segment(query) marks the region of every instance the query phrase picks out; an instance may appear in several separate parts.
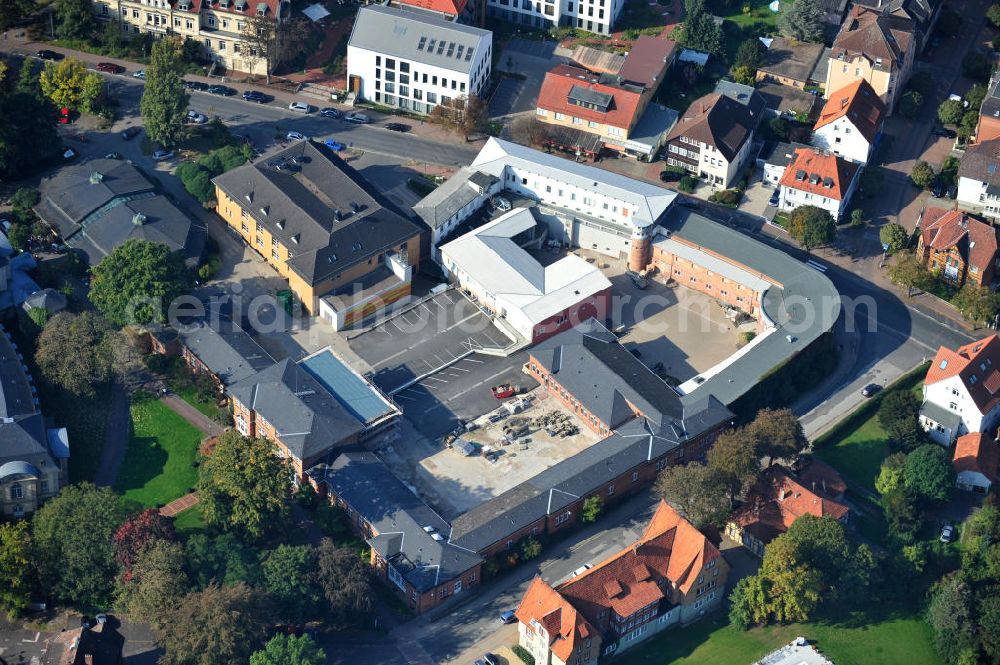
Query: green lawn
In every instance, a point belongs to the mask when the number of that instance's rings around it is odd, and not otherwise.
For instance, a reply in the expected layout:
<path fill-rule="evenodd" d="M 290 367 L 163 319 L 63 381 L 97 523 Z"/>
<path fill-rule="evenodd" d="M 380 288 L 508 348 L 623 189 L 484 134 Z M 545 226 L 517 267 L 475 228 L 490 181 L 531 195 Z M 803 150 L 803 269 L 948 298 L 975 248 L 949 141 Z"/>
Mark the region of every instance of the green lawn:
<path fill-rule="evenodd" d="M 132 432 L 127 452 L 114 487 L 125 499 L 137 502 L 145 506 L 157 507 L 186 494 L 195 486 L 198 475 L 197 469 L 194 465 L 202 433 L 159 401 L 145 398 L 131 406 Z"/>
<path fill-rule="evenodd" d="M 187 536 L 197 532 L 204 531 L 205 527 L 203 516 L 199 505 L 196 505 L 182 512 L 177 514 L 174 518 L 173 526 L 178 533 L 183 536 Z"/>
<path fill-rule="evenodd" d="M 912 390 L 919 398 L 921 394 L 922 382 L 928 366 L 922 365 L 897 381 L 875 398 L 864 404 L 815 442 L 814 448 L 818 456 L 832 465 L 844 476 L 872 490 L 883 460 L 889 453 L 887 435 L 877 420 L 877 409 L 881 396 L 893 389 L 899 388 Z"/>
<path fill-rule="evenodd" d="M 220 410 L 214 401 L 210 400 L 206 400 L 202 398 L 202 393 L 196 385 L 187 385 L 174 390 L 175 394 L 209 418 L 215 420 Z"/>
<path fill-rule="evenodd" d="M 734 23 L 745 31 L 749 30 L 762 34 L 777 34 L 777 20 L 779 13 L 772 12 L 769 8 L 769 0 L 751 0 L 742 2 L 733 3 L 733 10 L 727 14 L 725 10 L 718 15 Z M 791 4 L 783 0 L 781 3 L 783 11 Z M 718 10 L 713 7 L 713 12 Z M 748 10 L 744 13 L 744 7 Z"/>
<path fill-rule="evenodd" d="M 826 657 L 839 665 L 942 665 L 932 646 L 930 627 L 916 615 L 876 617 L 872 622 L 860 621 L 858 625 L 837 625 L 819 622 L 759 628 L 741 632 L 729 626 L 723 617 L 707 618 L 686 628 L 674 628 L 642 645 L 615 657 L 616 665 L 748 665 L 773 650 L 801 636 L 813 641 Z"/>

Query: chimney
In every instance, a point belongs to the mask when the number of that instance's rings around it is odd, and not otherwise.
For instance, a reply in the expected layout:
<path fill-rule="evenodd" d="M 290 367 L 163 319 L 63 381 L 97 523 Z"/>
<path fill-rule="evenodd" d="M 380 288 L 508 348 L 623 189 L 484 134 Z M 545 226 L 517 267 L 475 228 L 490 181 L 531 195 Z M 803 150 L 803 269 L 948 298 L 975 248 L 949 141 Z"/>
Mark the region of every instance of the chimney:
<path fill-rule="evenodd" d="M 785 491 L 786 490 L 782 489 L 779 491 L 778 500 L 779 502 L 783 502 L 785 497 Z"/>
<path fill-rule="evenodd" d="M 91 654 L 86 654 L 84 657 L 84 661 L 85 665 L 94 665 L 93 655 Z"/>

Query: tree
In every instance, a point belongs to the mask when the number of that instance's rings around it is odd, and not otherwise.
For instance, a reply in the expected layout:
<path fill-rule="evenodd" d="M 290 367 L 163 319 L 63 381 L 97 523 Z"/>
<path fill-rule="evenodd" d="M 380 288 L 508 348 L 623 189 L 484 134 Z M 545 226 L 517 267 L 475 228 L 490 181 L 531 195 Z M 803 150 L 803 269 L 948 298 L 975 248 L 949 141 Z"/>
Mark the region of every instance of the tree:
<path fill-rule="evenodd" d="M 590 524 L 596 522 L 602 512 L 603 504 L 601 497 L 596 495 L 587 498 L 584 502 L 581 509 L 581 522 L 585 524 Z"/>
<path fill-rule="evenodd" d="M 78 396 L 90 397 L 95 394 L 95 387 L 110 380 L 113 375 L 115 354 L 113 347 L 118 337 L 105 319 L 90 311 L 77 314 L 62 311 L 48 321 L 37 340 L 36 362 L 43 378 L 48 382 Z"/>
<path fill-rule="evenodd" d="M 223 533 L 217 535 L 195 534 L 188 537 L 185 543 L 185 553 L 189 570 L 198 589 L 204 589 L 212 585 L 233 586 L 241 582 L 257 586 L 261 578 L 260 565 L 257 553 L 230 533 Z"/>
<path fill-rule="evenodd" d="M 933 631 L 935 648 L 943 660 L 949 663 L 956 662 L 961 652 L 973 648 L 975 643 L 974 628 L 971 613 L 973 598 L 967 584 L 957 574 L 953 574 L 936 584 L 932 590 L 927 612 L 927 619 Z"/>
<path fill-rule="evenodd" d="M 922 517 L 913 494 L 904 486 L 891 491 L 883 496 L 881 501 L 889 534 L 896 543 L 903 545 L 913 544 L 915 533 L 920 529 Z"/>
<path fill-rule="evenodd" d="M 39 77 L 41 93 L 57 107 L 63 107 L 87 113 L 94 113 L 95 105 L 103 90 L 104 80 L 99 74 L 87 71 L 83 62 L 73 58 L 66 58 L 58 62 L 47 62 Z"/>
<path fill-rule="evenodd" d="M 759 456 L 766 456 L 776 459 L 792 459 L 808 447 L 808 441 L 800 423 L 791 410 L 787 409 L 763 409 L 758 412 L 754 420 L 745 427 L 756 442 L 756 449 Z"/>
<path fill-rule="evenodd" d="M 975 84 L 965 93 L 965 99 L 968 103 L 968 108 L 978 114 L 979 111 L 982 104 L 985 99 L 987 92 L 986 86 L 982 84 Z"/>
<path fill-rule="evenodd" d="M 91 0 L 57 0 L 54 4 L 54 18 L 56 25 L 56 34 L 60 39 L 73 40 L 87 40 L 93 33 L 95 15 Z"/>
<path fill-rule="evenodd" d="M 110 321 L 120 326 L 165 321 L 167 309 L 173 300 L 187 292 L 193 285 L 192 278 L 184 264 L 184 258 L 180 252 L 173 252 L 166 245 L 145 240 L 131 239 L 116 248 L 92 269 L 94 276 L 89 296 L 91 301 Z"/>
<path fill-rule="evenodd" d="M 26 609 L 30 601 L 31 589 L 31 575 L 33 560 L 32 543 L 27 521 L 11 523 L 0 523 L 0 608 L 13 616 L 18 616 Z"/>
<path fill-rule="evenodd" d="M 140 111 L 148 137 L 167 148 L 173 147 L 183 129 L 189 102 L 189 96 L 182 85 L 185 68 L 182 56 L 182 42 L 178 37 L 157 40 L 152 47 L 150 64 L 146 70 L 146 76 L 140 106 Z"/>
<path fill-rule="evenodd" d="M 125 34 L 120 23 L 116 21 L 107 21 L 100 33 L 100 42 L 107 54 L 113 57 L 121 57 L 125 53 L 126 39 Z"/>
<path fill-rule="evenodd" d="M 760 65 L 765 53 L 765 50 L 760 40 L 754 37 L 745 40 L 741 43 L 736 52 L 733 63 L 735 67 L 743 66 L 755 72 Z"/>
<path fill-rule="evenodd" d="M 118 604 L 127 611 L 132 619 L 149 623 L 155 628 L 163 627 L 161 621 L 179 604 L 190 587 L 190 581 L 184 569 L 185 561 L 183 546 L 178 543 L 154 538 L 143 546 L 129 571 L 118 578 L 116 593 Z"/>
<path fill-rule="evenodd" d="M 538 119 L 534 115 L 518 117 L 511 125 L 510 131 L 512 139 L 518 143 L 529 146 L 542 146 L 548 141 L 551 136 L 551 132 L 550 127 Z"/>
<path fill-rule="evenodd" d="M 35 8 L 35 3 L 31 0 L 0 0 L 0 31 L 6 31 L 18 23 L 33 12 Z"/>
<path fill-rule="evenodd" d="M 809 621 L 820 601 L 822 586 L 822 578 L 821 573 L 798 559 L 798 549 L 795 543 L 785 535 L 781 535 L 766 546 L 760 572 L 768 602 L 769 615 L 773 616 L 779 623 Z"/>
<path fill-rule="evenodd" d="M 35 544 L 35 561 L 43 588 L 60 601 L 84 607 L 94 607 L 105 605 L 109 599 L 116 571 L 112 538 L 124 517 L 117 495 L 107 488 L 98 488 L 88 482 L 64 487 L 59 494 L 41 506 L 32 520 L 32 537 Z"/>
<path fill-rule="evenodd" d="M 533 537 L 528 536 L 521 544 L 521 560 L 525 561 L 537 558 L 542 553 L 542 546 L 540 541 Z"/>
<path fill-rule="evenodd" d="M 962 314 L 964 319 L 981 323 L 987 323 L 992 321 L 1000 308 L 1000 295 L 987 286 L 981 286 L 967 281 L 953 298 L 952 303 Z"/>
<path fill-rule="evenodd" d="M 920 498 L 929 502 L 944 502 L 948 497 L 954 482 L 953 470 L 948 455 L 942 447 L 936 444 L 925 444 L 907 455 L 904 465 L 904 485 Z"/>
<path fill-rule="evenodd" d="M 324 665 L 326 661 L 326 654 L 309 635 L 299 636 L 280 634 L 270 640 L 263 650 L 253 653 L 250 658 L 250 665 Z"/>
<path fill-rule="evenodd" d="M 962 101 L 949 99 L 941 103 L 937 112 L 938 118 L 942 124 L 958 124 L 961 120 L 964 110 Z"/>
<path fill-rule="evenodd" d="M 925 161 L 918 161 L 911 170 L 910 179 L 914 185 L 922 189 L 926 189 L 931 186 L 936 175 L 932 166 Z"/>
<path fill-rule="evenodd" d="M 282 523 L 288 511 L 288 501 L 290 497 L 289 470 L 283 460 L 277 456 L 274 443 L 262 438 L 250 439 L 231 429 L 218 437 L 213 453 L 201 464 L 198 491 L 206 524 L 234 532 L 248 540 L 257 540 L 271 528 Z"/>
<path fill-rule="evenodd" d="M 733 501 L 744 495 L 757 478 L 760 471 L 760 463 L 757 439 L 745 427 L 721 433 L 707 453 L 707 462 L 709 467 L 715 470 L 725 478 L 728 488 L 729 498 Z"/>
<path fill-rule="evenodd" d="M 924 289 L 929 287 L 934 279 L 932 275 L 913 253 L 901 252 L 894 256 L 887 273 L 892 282 L 907 289 L 907 297 L 911 296 L 914 289 Z"/>
<path fill-rule="evenodd" d="M 17 220 L 23 223 L 29 223 L 37 219 L 32 209 L 40 201 L 40 195 L 37 189 L 29 187 L 21 187 L 10 197 L 9 202 L 13 213 Z"/>
<path fill-rule="evenodd" d="M 889 253 L 894 253 L 905 247 L 909 239 L 909 235 L 904 227 L 895 223 L 888 223 L 881 227 L 879 233 L 880 241 Z"/>
<path fill-rule="evenodd" d="M 864 214 L 861 208 L 855 208 L 851 211 L 850 220 L 850 224 L 851 228 L 859 228 L 864 226 Z"/>
<path fill-rule="evenodd" d="M 158 662 L 164 665 L 229 665 L 233 663 L 246 662 L 265 637 L 269 618 L 264 599 L 259 593 L 242 583 L 230 587 L 211 586 L 202 591 L 187 594 L 176 607 L 166 613 L 159 634 L 159 641 L 165 652 Z"/>
<path fill-rule="evenodd" d="M 880 471 L 875 483 L 875 487 L 879 494 L 884 496 L 904 486 L 903 475 L 903 468 L 906 457 L 904 453 L 897 452 L 889 455 L 883 461 L 880 467 Z"/>
<path fill-rule="evenodd" d="M 460 131 L 467 141 L 473 134 L 483 131 L 488 121 L 488 114 L 485 103 L 482 99 L 474 95 L 470 97 L 463 95 L 437 105 L 432 110 L 429 116 L 429 121 L 439 124 L 446 129 Z"/>
<path fill-rule="evenodd" d="M 996 595 L 999 590 L 995 587 L 990 589 L 991 593 L 979 594 L 977 612 L 978 621 L 980 629 L 980 637 L 983 650 L 992 658 L 992 662 L 998 662 L 1000 655 L 1000 596 Z"/>
<path fill-rule="evenodd" d="M 697 184 L 697 179 L 690 175 L 685 175 L 680 180 L 678 184 L 678 188 L 680 191 L 691 194 L 695 191 Z"/>
<path fill-rule="evenodd" d="M 992 4 L 988 9 L 986 13 L 986 17 L 991 24 L 995 27 L 1000 27 L 1000 4 Z"/>
<path fill-rule="evenodd" d="M 834 238 L 836 231 L 836 222 L 829 212 L 816 206 L 806 205 L 795 208 L 790 215 L 788 227 L 789 235 L 807 250 L 829 244 Z"/>
<path fill-rule="evenodd" d="M 686 519 L 699 528 L 712 524 L 716 525 L 721 524 L 729 513 L 730 505 L 726 492 L 726 480 L 718 471 L 698 462 L 691 462 L 686 465 L 671 466 L 662 471 L 656 480 L 655 493 L 669 503 Z"/>
<path fill-rule="evenodd" d="M 783 36 L 796 41 L 811 42 L 823 42 L 823 11 L 816 0 L 797 0 L 779 15 L 779 28 Z"/>
<path fill-rule="evenodd" d="M 769 615 L 768 600 L 763 583 L 763 577 L 756 575 L 752 575 L 741 578 L 736 584 L 729 597 L 730 604 L 729 619 L 731 624 L 738 630 L 745 631 L 752 625 L 761 625 L 766 623 Z"/>
<path fill-rule="evenodd" d="M 295 625 L 302 625 L 317 614 L 322 598 L 321 589 L 317 581 L 318 567 L 314 551 L 309 545 L 296 546 L 283 544 L 263 556 L 261 568 L 264 586 L 275 601 L 278 613 L 283 620 Z"/>
<path fill-rule="evenodd" d="M 113 537 L 115 556 L 123 574 L 127 579 L 140 553 L 147 545 L 156 540 L 173 540 L 175 536 L 174 528 L 170 520 L 162 515 L 155 509 L 150 508 L 128 516 L 116 531 Z"/>
<path fill-rule="evenodd" d="M 357 553 L 347 548 L 337 548 L 331 539 L 324 538 L 316 550 L 318 577 L 329 608 L 330 620 L 334 625 L 343 626 L 359 624 L 371 615 L 374 607 L 370 568 L 358 557 Z"/>
<path fill-rule="evenodd" d="M 899 108 L 901 115 L 910 119 L 915 118 L 919 113 L 925 102 L 924 94 L 916 90 L 907 90 L 902 95 Z"/>
<path fill-rule="evenodd" d="M 886 430 L 893 448 L 897 450 L 910 451 L 922 444 L 925 440 L 922 429 L 920 428 L 918 416 L 920 401 L 913 393 L 907 390 L 893 390 L 884 395 L 879 405 L 878 416 L 879 424 Z"/>
<path fill-rule="evenodd" d="M 974 135 L 978 126 L 979 112 L 974 110 L 967 110 L 962 117 L 958 130 L 958 136 L 961 141 L 966 141 L 970 137 Z"/>
<path fill-rule="evenodd" d="M 745 85 L 753 85 L 756 79 L 754 70 L 744 65 L 733 66 L 730 74 L 735 82 Z"/>
<path fill-rule="evenodd" d="M 279 54 L 279 32 L 276 20 L 270 16 L 253 15 L 247 18 L 240 33 L 240 53 L 248 65 L 248 71 L 254 74 L 254 68 L 258 62 L 263 61 L 266 79 L 269 85 L 271 81 L 271 73 L 278 60 Z"/>
<path fill-rule="evenodd" d="M 723 53 L 723 35 L 721 27 L 715 20 L 713 16 L 702 10 L 695 13 L 688 13 L 684 22 L 680 41 L 685 47 L 716 55 Z"/>
<path fill-rule="evenodd" d="M 962 66 L 962 72 L 964 76 L 973 80 L 985 83 L 990 77 L 993 66 L 992 60 L 982 53 L 977 50 L 970 50 L 963 59 Z"/>

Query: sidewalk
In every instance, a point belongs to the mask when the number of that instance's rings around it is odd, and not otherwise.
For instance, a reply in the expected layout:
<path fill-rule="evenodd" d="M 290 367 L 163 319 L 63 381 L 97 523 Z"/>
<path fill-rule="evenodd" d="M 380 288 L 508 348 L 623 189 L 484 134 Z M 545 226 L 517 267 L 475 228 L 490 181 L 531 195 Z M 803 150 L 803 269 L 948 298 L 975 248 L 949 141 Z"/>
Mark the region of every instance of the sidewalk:
<path fill-rule="evenodd" d="M 199 501 L 197 494 L 192 492 L 175 500 L 160 508 L 159 515 L 166 517 L 173 517 L 182 512 L 196 505 Z"/>
<path fill-rule="evenodd" d="M 195 408 L 179 397 L 173 394 L 162 396 L 161 401 L 173 411 L 189 422 L 193 426 L 200 430 L 209 437 L 213 437 L 221 435 L 225 431 L 224 427 L 207 417 Z"/>

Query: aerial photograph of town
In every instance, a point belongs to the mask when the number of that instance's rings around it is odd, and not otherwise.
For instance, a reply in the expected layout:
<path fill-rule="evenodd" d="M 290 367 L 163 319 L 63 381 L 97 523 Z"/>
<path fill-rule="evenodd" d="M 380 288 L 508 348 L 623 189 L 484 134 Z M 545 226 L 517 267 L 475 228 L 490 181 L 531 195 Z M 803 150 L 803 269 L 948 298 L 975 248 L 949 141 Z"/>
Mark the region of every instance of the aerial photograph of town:
<path fill-rule="evenodd" d="M 0 665 L 1000 665 L 1000 0 L 0 0 Z"/>

